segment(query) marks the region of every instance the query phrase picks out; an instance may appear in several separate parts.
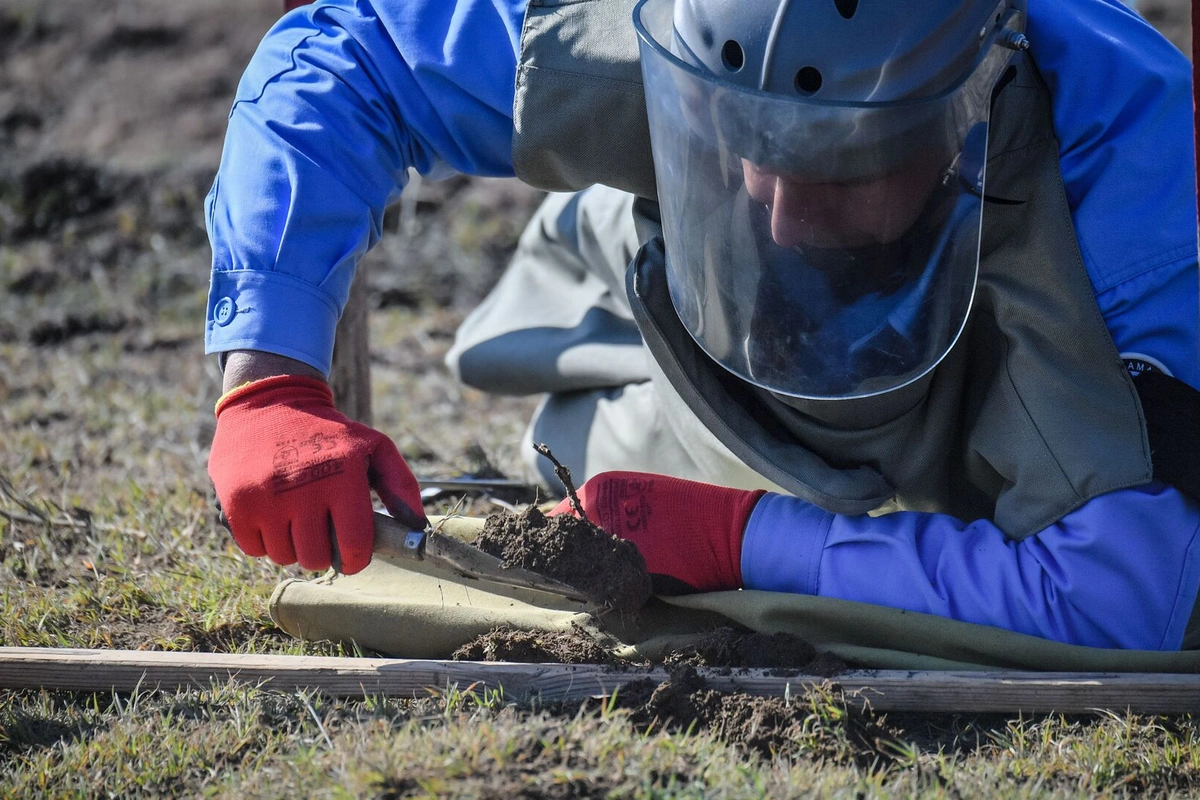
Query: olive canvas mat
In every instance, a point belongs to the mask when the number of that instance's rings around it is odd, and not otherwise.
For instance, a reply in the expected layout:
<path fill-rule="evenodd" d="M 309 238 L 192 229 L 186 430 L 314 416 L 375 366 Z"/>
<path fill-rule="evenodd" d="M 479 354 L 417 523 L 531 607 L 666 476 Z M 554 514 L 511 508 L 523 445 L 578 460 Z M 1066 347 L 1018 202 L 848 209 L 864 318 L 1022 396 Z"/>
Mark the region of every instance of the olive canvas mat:
<path fill-rule="evenodd" d="M 755 591 L 732 591 L 654 598 L 636 617 L 616 618 L 610 613 L 599 623 L 583 603 L 551 595 L 460 578 L 429 570 L 419 563 L 376 557 L 364 571 L 348 576 L 331 572 L 316 580 L 286 580 L 277 587 L 268 605 L 273 619 L 284 631 L 299 638 L 350 643 L 397 658 L 448 659 L 457 648 L 499 626 L 535 631 L 583 631 L 620 656 L 649 659 L 684 646 L 715 627 L 739 624 L 759 632 L 788 632 L 804 638 L 816 647 L 864 668 L 930 670 L 990 670 L 1001 669 L 1076 672 L 1200 673 L 1200 651 L 1164 652 L 1102 649 L 1062 644 L 1001 629 L 875 605 L 802 595 Z M 470 540 L 482 526 L 481 518 L 448 518 L 438 523 L 442 532 Z"/>

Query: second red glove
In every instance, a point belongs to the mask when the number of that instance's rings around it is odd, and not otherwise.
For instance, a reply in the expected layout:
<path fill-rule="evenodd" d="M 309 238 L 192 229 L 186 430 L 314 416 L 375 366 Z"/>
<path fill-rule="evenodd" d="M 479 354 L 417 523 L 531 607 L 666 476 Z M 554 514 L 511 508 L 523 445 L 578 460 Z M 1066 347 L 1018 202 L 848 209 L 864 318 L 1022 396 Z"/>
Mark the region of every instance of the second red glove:
<path fill-rule="evenodd" d="M 578 491 L 584 510 L 593 522 L 612 534 L 634 542 L 645 559 L 657 594 L 679 594 L 742 588 L 740 563 L 743 535 L 751 512 L 764 491 L 750 491 L 728 488 L 656 474 L 632 472 L 605 472 L 590 478 Z M 568 500 L 563 500 L 552 513 L 573 513 Z"/>
<path fill-rule="evenodd" d="M 217 426 L 207 468 L 237 545 L 250 556 L 268 556 L 278 564 L 300 563 L 305 569 L 318 570 L 330 567 L 333 557 L 334 532 L 342 569 L 347 575 L 361 570 L 370 561 L 374 540 L 371 491 L 372 487 L 391 515 L 420 528 L 424 519 L 418 483 L 388 436 L 347 418 L 335 408 L 330 387 L 318 379 L 290 375 L 262 379 L 229 392 L 217 403 Z"/>

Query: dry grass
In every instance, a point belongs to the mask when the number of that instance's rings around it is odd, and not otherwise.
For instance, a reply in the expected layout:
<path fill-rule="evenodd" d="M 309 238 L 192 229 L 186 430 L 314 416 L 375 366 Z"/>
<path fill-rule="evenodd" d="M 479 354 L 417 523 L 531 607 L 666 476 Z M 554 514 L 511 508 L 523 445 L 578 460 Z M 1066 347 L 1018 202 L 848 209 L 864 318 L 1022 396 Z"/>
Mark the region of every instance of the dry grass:
<path fill-rule="evenodd" d="M 266 618 L 266 598 L 280 578 L 303 574 L 241 557 L 214 518 L 205 466 L 219 379 L 199 343 L 209 263 L 200 211 L 235 70 L 277 9 L 276 0 L 206 3 L 0 0 L 0 101 L 5 127 L 0 132 L 0 645 L 341 654 L 341 648 L 284 638 Z M 820 694 L 794 699 L 803 721 L 786 757 L 762 758 L 700 732 L 641 731 L 611 706 L 551 710 L 446 686 L 417 702 L 366 697 L 348 701 L 226 683 L 201 691 L 123 695 L 0 691 L 0 797 L 561 797 L 1002 796 L 1195 795 L 1200 787 L 1197 725 L 1193 719 L 1119 716 L 1017 718 L 861 715 Z M 533 401 L 488 398 L 453 384 L 440 365 L 455 325 L 495 277 L 536 195 L 509 183 L 460 182 L 422 187 L 422 202 L 388 218 L 385 245 L 371 256 L 377 298 L 390 304 L 373 315 L 376 420 L 421 471 L 473 467 L 481 454 L 510 475 L 518 468 L 515 447 Z M 73 187 L 95 185 L 91 210 L 60 208 L 61 196 L 20 197 L 21 175 L 62 157 Z M 143 28 L 157 36 L 158 45 L 111 55 L 98 45 Z M 140 107 L 126 120 L 121 109 L 149 101 L 187 103 L 181 110 Z M 113 76 L 156 74 L 153 91 Z M 33 219 L 37 236 L 15 236 Z"/>

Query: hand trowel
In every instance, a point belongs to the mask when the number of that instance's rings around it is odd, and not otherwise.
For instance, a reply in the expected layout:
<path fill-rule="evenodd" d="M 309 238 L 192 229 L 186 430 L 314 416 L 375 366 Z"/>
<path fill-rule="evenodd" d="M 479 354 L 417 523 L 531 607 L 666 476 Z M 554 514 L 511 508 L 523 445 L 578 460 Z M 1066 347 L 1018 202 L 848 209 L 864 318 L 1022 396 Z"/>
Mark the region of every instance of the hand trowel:
<path fill-rule="evenodd" d="M 423 530 L 415 530 L 383 512 L 376 511 L 374 515 L 374 555 L 398 560 L 419 561 L 434 569 L 446 571 L 458 576 L 514 587 L 539 591 L 600 606 L 606 598 L 591 598 L 569 585 L 521 568 L 503 566 L 501 560 L 465 542 L 427 527 Z"/>

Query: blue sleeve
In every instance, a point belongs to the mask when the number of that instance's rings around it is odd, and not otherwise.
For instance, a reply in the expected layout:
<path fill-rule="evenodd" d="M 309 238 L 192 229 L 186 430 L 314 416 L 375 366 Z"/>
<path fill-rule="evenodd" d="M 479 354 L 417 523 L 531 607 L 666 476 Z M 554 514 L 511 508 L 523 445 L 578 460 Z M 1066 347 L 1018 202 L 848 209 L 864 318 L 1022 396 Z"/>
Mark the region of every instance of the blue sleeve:
<path fill-rule="evenodd" d="M 1200 272 L 1197 263 L 1197 210 L 1191 67 L 1185 56 L 1142 19 L 1115 0 L 1030 0 L 1028 31 L 1033 58 L 1050 91 L 1063 180 L 1083 260 L 1108 329 L 1122 354 L 1152 358 L 1194 388 L 1200 388 Z"/>
<path fill-rule="evenodd" d="M 328 0 L 287 14 L 265 37 L 241 80 L 230 116 L 221 166 L 205 206 L 214 259 L 206 324 L 206 353 L 252 348 L 292 357 L 328 373 L 336 323 L 345 302 L 357 260 L 380 239 L 384 207 L 404 187 L 408 167 L 436 177 L 455 171 L 476 175 L 511 176 L 512 111 L 516 56 L 526 0 Z"/>
<path fill-rule="evenodd" d="M 1016 543 L 987 521 L 965 523 L 944 515 L 904 511 L 880 517 L 833 515 L 797 498 L 768 493 L 757 505 L 748 523 L 741 556 L 745 588 L 810 594 L 877 604 L 993 626 L 1063 642 L 1097 647 L 1157 650 L 1178 650 L 1200 586 L 1200 507 L 1175 490 L 1157 483 L 1100 496 L 1035 536 Z"/>

